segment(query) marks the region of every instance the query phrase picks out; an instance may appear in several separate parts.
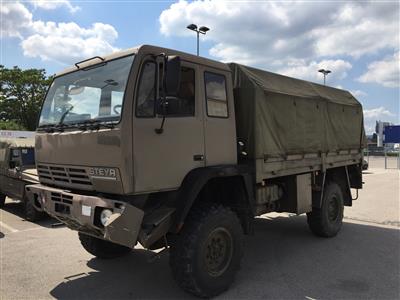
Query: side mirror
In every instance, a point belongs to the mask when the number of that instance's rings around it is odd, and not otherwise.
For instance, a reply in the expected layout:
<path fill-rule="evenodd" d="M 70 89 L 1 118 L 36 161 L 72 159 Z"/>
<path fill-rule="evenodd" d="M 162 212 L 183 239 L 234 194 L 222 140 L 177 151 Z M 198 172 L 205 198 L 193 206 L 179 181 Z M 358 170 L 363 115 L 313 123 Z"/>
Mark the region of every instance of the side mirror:
<path fill-rule="evenodd" d="M 165 89 L 166 95 L 171 96 L 177 96 L 179 90 L 180 84 L 181 65 L 181 61 L 179 56 L 168 56 L 166 60 L 165 67 Z"/>

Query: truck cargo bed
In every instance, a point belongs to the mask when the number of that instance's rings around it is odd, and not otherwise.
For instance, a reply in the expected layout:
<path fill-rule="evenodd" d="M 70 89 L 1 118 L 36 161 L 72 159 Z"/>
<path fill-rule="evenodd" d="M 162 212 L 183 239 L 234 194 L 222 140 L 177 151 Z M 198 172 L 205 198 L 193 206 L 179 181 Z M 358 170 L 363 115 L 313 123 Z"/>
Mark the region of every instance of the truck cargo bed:
<path fill-rule="evenodd" d="M 233 74 L 236 126 L 238 140 L 244 142 L 247 155 L 247 161 L 255 165 L 257 181 L 267 178 L 282 176 L 360 163 L 365 137 L 363 126 L 363 114 L 361 104 L 347 91 L 292 78 L 233 63 L 229 65 Z"/>

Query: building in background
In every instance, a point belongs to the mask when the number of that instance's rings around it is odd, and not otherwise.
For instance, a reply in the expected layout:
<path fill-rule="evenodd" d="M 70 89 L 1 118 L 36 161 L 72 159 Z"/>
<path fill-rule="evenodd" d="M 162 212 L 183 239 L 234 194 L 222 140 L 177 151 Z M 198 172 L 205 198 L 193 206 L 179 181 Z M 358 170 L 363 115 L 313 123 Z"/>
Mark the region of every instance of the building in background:
<path fill-rule="evenodd" d="M 6 130 L 0 130 L 0 139 L 7 138 L 34 138 L 35 136 L 35 132 L 33 131 L 24 131 Z"/>
<path fill-rule="evenodd" d="M 380 121 L 376 121 L 375 131 L 377 135 L 377 147 L 383 147 L 384 145 L 384 127 L 387 126 L 391 125 L 391 123 L 389 122 L 383 122 L 379 120 Z"/>

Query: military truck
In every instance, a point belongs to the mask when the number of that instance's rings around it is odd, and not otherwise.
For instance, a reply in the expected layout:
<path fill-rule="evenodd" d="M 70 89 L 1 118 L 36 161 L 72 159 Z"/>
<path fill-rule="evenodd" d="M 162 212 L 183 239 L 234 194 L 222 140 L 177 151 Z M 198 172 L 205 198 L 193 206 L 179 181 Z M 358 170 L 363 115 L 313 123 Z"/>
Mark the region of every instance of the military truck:
<path fill-rule="evenodd" d="M 25 218 L 31 221 L 36 221 L 42 218 L 44 214 L 42 209 L 40 209 L 40 202 L 36 206 L 26 197 L 25 186 L 39 182 L 35 166 L 34 145 L 34 139 L 30 138 L 0 138 L 0 208 L 5 205 L 6 196 L 16 199 L 21 201 L 24 206 Z"/>
<path fill-rule="evenodd" d="M 111 258 L 126 254 L 139 243 L 146 249 L 168 248 L 173 277 L 185 291 L 201 297 L 215 296 L 226 290 L 233 281 L 243 254 L 243 235 L 252 233 L 254 217 L 273 211 L 306 214 L 310 230 L 320 237 L 334 237 L 342 227 L 343 207 L 352 205 L 352 189 L 362 189 L 363 114 L 361 105 L 349 92 L 296 79 L 233 63 L 227 64 L 168 49 L 146 45 L 102 57 L 98 56 L 79 62 L 56 76 L 47 93 L 42 109 L 36 137 L 36 158 L 40 184 L 26 187 L 31 197 L 44 206 L 44 210 L 78 232 L 81 244 L 90 253 L 99 258 Z"/>

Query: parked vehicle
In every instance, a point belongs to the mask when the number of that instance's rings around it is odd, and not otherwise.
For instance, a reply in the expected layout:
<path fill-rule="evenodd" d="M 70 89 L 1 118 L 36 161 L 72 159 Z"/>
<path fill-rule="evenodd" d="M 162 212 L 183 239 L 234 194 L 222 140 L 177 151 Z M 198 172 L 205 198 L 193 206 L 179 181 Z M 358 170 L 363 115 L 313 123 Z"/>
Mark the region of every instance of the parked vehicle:
<path fill-rule="evenodd" d="M 35 208 L 32 202 L 26 197 L 25 186 L 39 182 L 35 166 L 34 145 L 34 139 L 11 138 L 7 139 L 2 138 L 0 141 L 0 208 L 5 205 L 6 196 L 16 199 L 21 201 L 24 206 L 25 214 L 26 219 L 33 221 L 39 220 L 43 215 L 43 211 L 39 209 L 40 205 L 38 202 Z"/>
<path fill-rule="evenodd" d="M 367 160 L 363 159 L 362 166 L 362 170 L 368 170 L 369 166 L 369 164 Z"/>
<path fill-rule="evenodd" d="M 236 64 L 227 64 L 172 50 L 153 46 L 142 46 L 103 57 L 96 57 L 80 62 L 56 76 L 44 100 L 36 137 L 36 157 L 40 184 L 27 186 L 30 197 L 44 206 L 44 210 L 78 232 L 83 248 L 99 258 L 112 258 L 128 253 L 138 242 L 146 249 L 169 247 L 171 268 L 174 278 L 183 289 L 197 296 L 208 297 L 218 295 L 229 287 L 239 267 L 243 251 L 243 234 L 253 233 L 253 217 L 273 211 L 307 214 L 308 225 L 315 235 L 332 238 L 341 230 L 344 206 L 352 206 L 351 188 L 362 189 L 363 114 L 361 105 L 349 92 Z"/>

